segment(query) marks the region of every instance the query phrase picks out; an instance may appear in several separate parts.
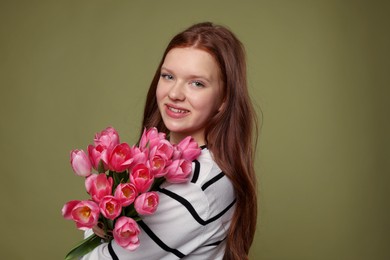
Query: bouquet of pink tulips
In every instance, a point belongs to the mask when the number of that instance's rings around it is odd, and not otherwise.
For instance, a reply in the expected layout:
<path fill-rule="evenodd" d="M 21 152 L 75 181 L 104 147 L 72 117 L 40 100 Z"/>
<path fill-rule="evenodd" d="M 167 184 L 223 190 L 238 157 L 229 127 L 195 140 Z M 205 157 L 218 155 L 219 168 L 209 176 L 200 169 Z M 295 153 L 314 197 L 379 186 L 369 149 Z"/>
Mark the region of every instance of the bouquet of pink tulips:
<path fill-rule="evenodd" d="M 176 145 L 171 144 L 166 138 L 165 134 L 158 132 L 156 128 L 145 129 L 138 145 L 130 146 L 126 143 L 120 143 L 119 136 L 115 128 L 109 127 L 94 136 L 94 145 L 88 145 L 88 154 L 82 150 L 72 150 L 70 161 L 75 174 L 85 178 L 85 188 L 91 199 L 85 200 L 73 200 L 66 203 L 62 209 L 63 217 L 74 221 L 78 229 L 85 230 L 98 226 L 105 231 L 107 242 L 113 239 L 122 247 L 131 251 L 136 249 L 139 245 L 138 236 L 140 232 L 137 222 L 142 215 L 152 214 L 156 211 L 159 201 L 158 193 L 154 192 L 162 182 L 179 183 L 187 182 L 192 170 L 192 161 L 198 157 L 201 151 L 197 143 L 189 136 Z M 102 238 L 93 234 L 67 254 L 66 259 L 72 259 L 86 254 L 101 243 Z"/>

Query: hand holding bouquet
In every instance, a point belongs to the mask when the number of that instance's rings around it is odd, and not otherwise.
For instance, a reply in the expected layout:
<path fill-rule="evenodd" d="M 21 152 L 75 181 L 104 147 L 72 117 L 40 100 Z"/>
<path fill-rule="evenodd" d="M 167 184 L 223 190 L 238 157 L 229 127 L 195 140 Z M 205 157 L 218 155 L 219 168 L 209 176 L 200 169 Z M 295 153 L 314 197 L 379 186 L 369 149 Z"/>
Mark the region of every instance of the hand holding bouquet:
<path fill-rule="evenodd" d="M 158 132 L 156 128 L 145 129 L 138 145 L 130 146 L 126 143 L 121 143 L 117 132 L 112 126 L 95 135 L 94 145 L 88 145 L 88 155 L 82 150 L 72 150 L 70 161 L 75 174 L 85 178 L 85 184 L 86 190 L 91 198 L 87 200 L 73 200 L 66 203 L 62 209 L 63 217 L 74 221 L 78 229 L 85 230 L 98 226 L 105 231 L 105 241 L 115 240 L 117 244 L 130 251 L 135 250 L 139 245 L 138 236 L 140 232 L 137 222 L 141 216 L 153 214 L 157 209 L 159 201 L 158 193 L 154 192 L 162 182 L 180 183 L 187 182 L 192 170 L 192 161 L 200 155 L 200 149 L 197 143 L 191 137 L 187 137 L 175 146 L 167 140 L 164 133 Z M 68 254 L 66 259 L 71 259 L 84 255 L 100 244 L 101 238 L 94 234 L 85 240 Z"/>

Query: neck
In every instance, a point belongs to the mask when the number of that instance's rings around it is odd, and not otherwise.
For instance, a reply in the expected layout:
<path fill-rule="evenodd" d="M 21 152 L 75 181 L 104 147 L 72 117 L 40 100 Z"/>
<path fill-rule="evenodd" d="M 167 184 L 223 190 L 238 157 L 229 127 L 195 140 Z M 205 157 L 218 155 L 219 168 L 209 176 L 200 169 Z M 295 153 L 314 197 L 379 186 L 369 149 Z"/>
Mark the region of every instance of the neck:
<path fill-rule="evenodd" d="M 171 132 L 169 137 L 169 141 L 173 144 L 177 144 L 186 137 L 188 136 L 188 134 L 184 134 L 176 133 Z M 192 135 L 192 136 L 196 142 L 197 142 L 199 146 L 205 145 L 205 139 L 203 135 Z"/>

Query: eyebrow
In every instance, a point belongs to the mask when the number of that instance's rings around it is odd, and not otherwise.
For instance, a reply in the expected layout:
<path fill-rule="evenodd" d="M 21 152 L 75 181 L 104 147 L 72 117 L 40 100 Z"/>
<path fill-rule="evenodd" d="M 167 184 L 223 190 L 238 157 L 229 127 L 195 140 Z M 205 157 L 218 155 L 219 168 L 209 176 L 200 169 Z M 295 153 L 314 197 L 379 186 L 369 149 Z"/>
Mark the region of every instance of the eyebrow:
<path fill-rule="evenodd" d="M 187 77 L 190 78 L 197 78 L 202 79 L 206 81 L 210 84 L 212 83 L 212 82 L 211 78 L 210 78 L 206 76 L 198 75 L 194 74 L 191 74 Z M 170 69 L 163 66 L 162 66 L 160 70 L 160 73 L 163 69 L 164 70 L 170 73 L 175 74 L 173 70 Z"/>

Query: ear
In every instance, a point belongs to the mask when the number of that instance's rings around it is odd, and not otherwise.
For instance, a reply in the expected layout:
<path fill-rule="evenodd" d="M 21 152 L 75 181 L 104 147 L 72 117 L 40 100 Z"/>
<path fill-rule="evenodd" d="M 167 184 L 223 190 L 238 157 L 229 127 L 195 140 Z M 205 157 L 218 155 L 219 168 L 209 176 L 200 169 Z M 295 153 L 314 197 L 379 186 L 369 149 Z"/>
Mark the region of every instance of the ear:
<path fill-rule="evenodd" d="M 225 101 L 223 101 L 218 109 L 218 112 L 222 111 L 225 107 Z"/>

